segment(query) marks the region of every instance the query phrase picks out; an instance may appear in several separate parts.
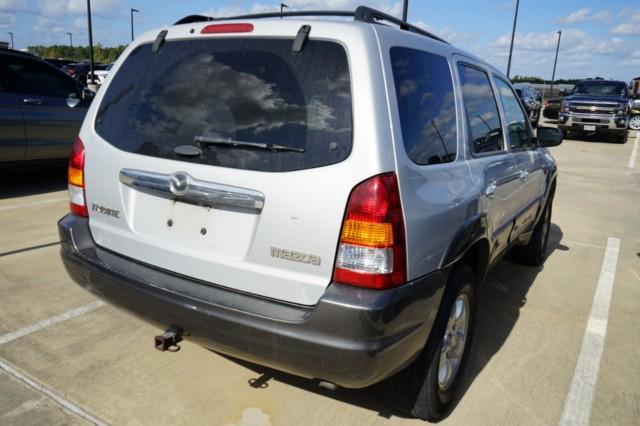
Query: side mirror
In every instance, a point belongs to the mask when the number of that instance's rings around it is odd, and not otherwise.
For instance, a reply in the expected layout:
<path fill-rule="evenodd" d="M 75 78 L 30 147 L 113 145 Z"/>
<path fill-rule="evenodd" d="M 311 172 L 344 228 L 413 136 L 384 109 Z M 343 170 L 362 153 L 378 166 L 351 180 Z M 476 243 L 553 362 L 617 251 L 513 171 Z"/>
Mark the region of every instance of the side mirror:
<path fill-rule="evenodd" d="M 67 96 L 66 101 L 66 105 L 70 108 L 74 108 L 79 105 L 81 101 L 78 97 L 76 93 L 72 93 Z"/>
<path fill-rule="evenodd" d="M 539 146 L 547 148 L 557 146 L 561 144 L 563 140 L 563 133 L 560 129 L 548 127 L 538 127 L 537 132 L 537 139 Z"/>

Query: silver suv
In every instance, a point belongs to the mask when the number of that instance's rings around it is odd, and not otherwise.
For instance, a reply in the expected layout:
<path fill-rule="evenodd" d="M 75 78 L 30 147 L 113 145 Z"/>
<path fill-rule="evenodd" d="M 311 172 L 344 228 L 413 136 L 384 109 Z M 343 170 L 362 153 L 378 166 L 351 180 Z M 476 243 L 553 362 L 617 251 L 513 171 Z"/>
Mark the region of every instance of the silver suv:
<path fill-rule="evenodd" d="M 183 337 L 222 353 L 337 386 L 359 389 L 386 380 L 399 408 L 422 419 L 437 419 L 445 414 L 455 392 L 472 340 L 478 290 L 487 272 L 511 247 L 522 261 L 536 265 L 544 262 L 556 177 L 556 163 L 544 147 L 558 145 L 563 137 L 557 129 L 539 128 L 535 138 L 527 116 L 508 79 L 490 65 L 405 22 L 364 6 L 353 12 L 328 13 L 330 20 L 318 12 L 256 15 L 218 20 L 193 15 L 170 27 L 141 35 L 123 54 L 89 110 L 69 164 L 69 191 L 72 213 L 59 221 L 63 260 L 73 280 L 104 299 L 167 330 L 155 338 L 156 348 L 174 350 Z"/>

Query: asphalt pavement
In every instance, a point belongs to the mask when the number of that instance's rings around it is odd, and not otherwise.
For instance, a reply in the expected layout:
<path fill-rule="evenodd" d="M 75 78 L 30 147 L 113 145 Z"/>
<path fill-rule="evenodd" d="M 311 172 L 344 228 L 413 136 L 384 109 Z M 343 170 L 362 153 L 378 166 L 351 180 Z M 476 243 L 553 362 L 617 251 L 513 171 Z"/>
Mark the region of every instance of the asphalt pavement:
<path fill-rule="evenodd" d="M 96 300 L 69 280 L 60 261 L 56 221 L 68 211 L 64 169 L 7 174 L 0 196 L 0 424 L 152 424 L 273 425 L 328 424 L 371 425 L 422 424 L 389 411 L 380 388 L 353 390 L 319 388 L 314 382 L 230 359 L 185 341 L 178 353 L 161 353 L 153 349 L 153 337 L 161 331 Z M 477 331 L 460 398 L 444 424 L 488 424 L 529 425 L 566 424 L 585 418 L 592 424 L 636 425 L 640 416 L 640 156 L 640 133 L 634 132 L 624 145 L 594 138 L 582 141 L 568 140 L 552 150 L 560 169 L 552 220 L 548 260 L 541 269 L 518 265 L 508 260 L 501 261 L 489 275 L 487 285 L 480 298 Z"/>

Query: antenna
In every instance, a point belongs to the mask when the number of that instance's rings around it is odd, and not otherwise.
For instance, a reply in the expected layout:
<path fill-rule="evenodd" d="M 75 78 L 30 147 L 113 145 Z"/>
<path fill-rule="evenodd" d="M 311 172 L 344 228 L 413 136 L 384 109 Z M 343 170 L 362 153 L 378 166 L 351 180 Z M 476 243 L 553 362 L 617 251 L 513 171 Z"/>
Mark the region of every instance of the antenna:
<path fill-rule="evenodd" d="M 283 3 L 281 3 L 280 6 L 280 19 L 284 18 L 283 17 L 283 12 L 286 7 L 288 10 L 289 6 L 287 4 Z"/>
<path fill-rule="evenodd" d="M 408 11 L 408 0 L 404 0 L 403 6 L 402 19 L 402 20 L 406 22 L 407 21 Z"/>

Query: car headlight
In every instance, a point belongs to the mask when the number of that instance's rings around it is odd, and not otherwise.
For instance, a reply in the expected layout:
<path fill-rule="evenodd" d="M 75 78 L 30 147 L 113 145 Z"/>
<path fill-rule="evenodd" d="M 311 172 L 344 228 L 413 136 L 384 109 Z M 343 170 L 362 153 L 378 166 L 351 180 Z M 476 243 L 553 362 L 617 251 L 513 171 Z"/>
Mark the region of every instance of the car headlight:
<path fill-rule="evenodd" d="M 568 102 L 564 102 L 563 100 L 561 107 L 561 112 L 569 112 L 570 110 L 571 104 Z"/>
<path fill-rule="evenodd" d="M 622 104 L 618 104 L 616 110 L 615 114 L 618 115 L 626 115 L 627 113 L 628 104 L 626 103 Z"/>

